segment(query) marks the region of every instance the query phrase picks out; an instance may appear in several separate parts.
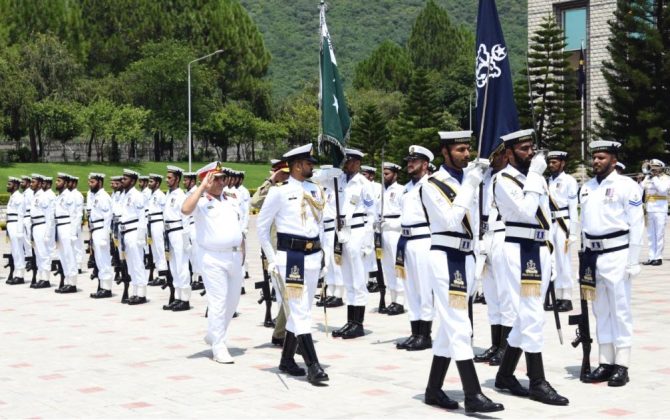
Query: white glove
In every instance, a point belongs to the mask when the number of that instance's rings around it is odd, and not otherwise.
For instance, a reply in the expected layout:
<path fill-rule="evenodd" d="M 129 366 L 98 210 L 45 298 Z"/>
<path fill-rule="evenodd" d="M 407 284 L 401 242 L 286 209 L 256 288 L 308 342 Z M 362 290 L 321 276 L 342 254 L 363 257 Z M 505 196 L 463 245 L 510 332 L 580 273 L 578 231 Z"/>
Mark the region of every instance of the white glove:
<path fill-rule="evenodd" d="M 182 233 L 183 250 L 187 253 L 191 250 L 191 247 L 190 236 L 187 230 Z"/>
<path fill-rule="evenodd" d="M 473 199 L 476 191 L 483 179 L 483 169 L 478 166 L 474 166 L 466 174 L 463 180 L 462 187 L 454 200 L 453 205 L 456 206 L 468 209 L 472 206 Z"/>
<path fill-rule="evenodd" d="M 276 263 L 272 262 L 268 262 L 268 266 L 267 267 L 268 273 L 272 275 L 273 273 L 275 276 L 279 276 L 280 274 L 277 266 Z"/>
<path fill-rule="evenodd" d="M 328 264 L 324 264 L 324 265 L 321 269 L 319 276 L 319 278 L 325 278 L 328 272 L 329 272 L 329 268 Z"/>
<path fill-rule="evenodd" d="M 138 229 L 137 232 L 137 243 L 142 247 L 144 247 L 146 244 L 146 231 L 143 229 Z"/>
<path fill-rule="evenodd" d="M 483 179 L 483 175 L 485 170 L 484 166 L 479 164 L 475 164 L 465 175 L 463 182 L 463 186 L 469 186 L 475 189 L 482 183 Z"/>
<path fill-rule="evenodd" d="M 107 236 L 97 242 L 98 246 L 103 247 L 103 248 L 108 246 L 109 245 L 109 241 L 108 236 L 109 238 L 108 234 Z"/>
<path fill-rule="evenodd" d="M 351 230 L 349 226 L 346 226 L 337 232 L 338 242 L 342 244 L 344 244 L 348 242 L 351 236 Z"/>
<path fill-rule="evenodd" d="M 482 255 L 486 255 L 490 254 L 492 245 L 492 238 L 493 234 L 489 232 L 485 233 L 482 239 L 479 243 L 479 254 Z"/>
<path fill-rule="evenodd" d="M 577 242 L 579 238 L 579 223 L 577 222 L 571 222 L 569 228 L 570 234 L 568 238 L 569 245 L 573 245 L 572 244 Z"/>
<path fill-rule="evenodd" d="M 542 176 L 547 167 L 545 156 L 543 152 L 538 152 L 532 159 L 530 165 L 529 172 L 533 172 Z"/>
<path fill-rule="evenodd" d="M 368 229 L 366 225 L 366 227 L 364 233 L 364 238 L 361 250 L 364 256 L 367 256 L 371 254 L 374 250 L 374 234 L 372 229 Z"/>
<path fill-rule="evenodd" d="M 638 275 L 641 270 L 639 263 L 639 257 L 641 246 L 639 245 L 629 245 L 629 252 L 627 264 L 625 270 L 626 274 L 630 276 L 631 279 Z"/>

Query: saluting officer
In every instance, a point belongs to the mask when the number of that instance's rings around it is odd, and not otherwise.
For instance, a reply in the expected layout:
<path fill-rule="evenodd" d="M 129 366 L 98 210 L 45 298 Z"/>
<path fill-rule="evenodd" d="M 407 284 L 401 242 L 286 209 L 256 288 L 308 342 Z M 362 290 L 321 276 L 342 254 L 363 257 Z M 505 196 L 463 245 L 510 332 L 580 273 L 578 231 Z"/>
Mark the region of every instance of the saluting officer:
<path fill-rule="evenodd" d="M 113 215 L 111 198 L 108 193 L 104 190 L 104 181 L 105 175 L 101 173 L 90 173 L 88 177 L 89 192 L 87 203 L 89 207 L 89 226 L 90 238 L 100 281 L 100 288 L 95 293 L 91 293 L 90 297 L 95 299 L 112 297 L 111 291 L 113 279 L 113 272 L 111 263 L 110 244 L 110 232 Z"/>
<path fill-rule="evenodd" d="M 594 177 L 582 186 L 579 195 L 582 212 L 582 226 L 584 251 L 580 268 L 581 290 L 586 300 L 593 300 L 593 309 L 596 319 L 596 329 L 599 346 L 599 367 L 587 376 L 586 382 L 608 382 L 609 386 L 624 386 L 629 380 L 628 372 L 633 334 L 631 299 L 632 279 L 640 273 L 639 259 L 644 221 L 641 195 L 633 180 L 614 172 L 620 142 L 599 140 L 590 143 Z"/>
<path fill-rule="evenodd" d="M 374 192 L 370 183 L 364 176 L 359 173 L 363 153 L 354 149 L 345 149 L 345 161 L 343 165 L 343 171 L 338 177 L 338 192 L 340 205 L 337 232 L 338 241 L 341 245 L 341 262 L 342 274 L 347 295 L 347 323 L 342 327 L 332 332 L 333 337 L 340 337 L 344 339 L 351 339 L 365 335 L 363 325 L 366 305 L 368 299 L 367 280 L 368 276 L 365 264 L 365 258 L 374 251 L 373 234 L 373 226 L 375 210 Z"/>
<path fill-rule="evenodd" d="M 409 154 L 405 159 L 407 163 L 407 172 L 411 179 L 405 186 L 402 200 L 401 225 L 401 235 L 397 246 L 395 266 L 398 272 L 398 277 L 403 278 L 408 307 L 408 312 L 411 329 L 411 335 L 396 345 L 397 349 L 403 349 L 411 351 L 429 349 L 432 344 L 431 336 L 434 313 L 433 296 L 430 279 L 427 274 L 430 269 L 430 261 L 431 233 L 426 213 L 420 198 L 421 188 L 428 180 L 428 165 L 434 158 L 433 152 L 422 146 L 412 145 L 409 149 Z"/>
<path fill-rule="evenodd" d="M 121 236 L 121 250 L 125 252 L 129 275 L 131 279 L 132 291 L 127 303 L 131 305 L 143 304 L 147 302 L 146 292 L 148 277 L 144 264 L 144 248 L 146 241 L 147 226 L 144 205 L 145 201 L 142 193 L 135 188 L 139 173 L 129 169 L 124 169 L 123 173 L 122 184 L 124 191 L 120 202 L 121 214 L 119 219 Z"/>
<path fill-rule="evenodd" d="M 547 185 L 543 175 L 547 165 L 543 154 L 535 152 L 533 139 L 534 131 L 530 129 L 515 132 L 502 136 L 510 164 L 497 176 L 494 188 L 494 198 L 505 225 L 504 263 L 500 268 L 507 284 L 503 286 L 512 297 L 517 313 L 495 381 L 496 388 L 510 391 L 513 395 L 526 396 L 546 404 L 567 405 L 568 399 L 558 394 L 545 378 L 542 355 L 544 316 L 542 297 L 547 291 L 551 275 L 551 252 L 548 245 L 551 227 Z M 526 390 L 513 375 L 523 351 L 526 353 L 526 362 L 530 386 Z"/>
<path fill-rule="evenodd" d="M 170 259 L 168 263 L 175 290 L 175 300 L 162 308 L 166 310 L 181 311 L 189 310 L 191 290 L 189 268 L 190 237 L 188 229 L 190 225 L 190 219 L 182 215 L 181 210 L 186 195 L 179 186 L 183 170 L 175 166 L 167 166 L 166 180 L 169 191 L 165 197 L 165 205 L 163 213 L 165 228 L 165 233 L 168 243 Z"/>
<path fill-rule="evenodd" d="M 658 159 L 652 159 L 650 162 L 650 171 L 645 177 L 641 184 L 644 191 L 645 206 L 647 215 L 647 228 L 649 247 L 649 257 L 647 261 L 642 264 L 655 266 L 662 265 L 662 261 L 664 246 L 664 241 L 665 227 L 667 219 L 668 205 L 668 195 L 670 192 L 670 178 L 662 173 L 665 167 L 664 163 Z"/>
<path fill-rule="evenodd" d="M 447 396 L 441 389 L 448 366 L 452 358 L 456 361 L 465 396 L 465 413 L 502 411 L 505 407 L 488 399 L 482 392 L 474 364 L 471 337 L 472 330 L 468 314 L 468 300 L 475 290 L 475 244 L 479 228 L 477 190 L 483 179 L 483 173 L 488 167 L 488 160 L 478 160 L 468 168 L 472 131 L 439 132 L 444 165 L 419 187 L 420 204 L 424 207 L 430 227 L 429 269 L 421 274 L 429 278 L 428 288 L 433 290 L 439 322 L 439 326 L 433 346 L 433 359 L 424 401 L 428 404 L 450 409 L 458 409 L 458 403 Z"/>
<path fill-rule="evenodd" d="M 73 195 L 67 188 L 67 184 L 70 178 L 68 174 L 62 173 L 58 173 L 55 187 L 58 194 L 54 203 L 55 227 L 55 235 L 54 235 L 58 257 L 60 261 L 64 279 L 63 287 L 56 288 L 55 292 L 64 294 L 76 292 L 77 276 L 78 272 L 73 243 L 76 236 L 71 218 L 76 218 L 76 204 Z"/>
<path fill-rule="evenodd" d="M 164 234 L 165 230 L 163 213 L 166 201 L 165 193 L 160 190 L 160 186 L 162 182 L 162 175 L 152 173 L 148 175 L 148 188 L 151 194 L 145 204 L 145 212 L 147 216 L 147 232 L 151 238 L 150 245 L 154 264 L 158 275 L 150 285 L 157 286 L 164 284 L 166 280 L 160 276 L 165 276 L 168 268 L 165 251 L 166 251 Z"/>
<path fill-rule="evenodd" d="M 556 276 L 554 280 L 557 308 L 558 312 L 567 312 L 573 309 L 572 305 L 573 273 L 571 261 L 570 246 L 577 241 L 579 229 L 577 203 L 578 184 L 575 178 L 565 172 L 567 161 L 567 153 L 562 151 L 550 151 L 547 155 L 550 177 L 548 182 L 551 216 L 553 225 L 551 242 L 554 248 L 554 267 Z M 549 306 L 545 305 L 545 309 L 553 309 Z"/>
<path fill-rule="evenodd" d="M 299 342 L 301 347 L 301 353 L 308 369 L 307 378 L 310 383 L 315 384 L 329 380 L 328 376 L 319 364 L 311 334 L 311 307 L 321 268 L 322 253 L 320 239 L 323 229 L 323 212 L 325 201 L 323 190 L 310 180 L 316 160 L 312 157 L 312 143 L 292 150 L 282 156 L 289 162 L 290 176 L 287 182 L 279 187 L 270 189 L 257 219 L 257 229 L 261 246 L 268 260 L 268 271 L 274 275 L 287 312 L 286 334 L 279 369 L 293 376 L 303 376 L 306 372 L 295 363 L 294 355 Z M 271 246 L 270 231 L 274 222 L 277 233 L 277 251 Z"/>
<path fill-rule="evenodd" d="M 7 191 L 10 195 L 6 211 L 6 229 L 7 235 L 10 241 L 11 253 L 14 263 L 14 273 L 12 278 L 8 278 L 6 283 L 11 285 L 24 284 L 25 257 L 24 250 L 24 220 L 25 214 L 23 194 L 19 190 L 21 179 L 9 176 L 7 187 Z"/>
<path fill-rule="evenodd" d="M 239 302 L 243 275 L 241 265 L 243 258 L 241 247 L 243 238 L 240 222 L 241 218 L 237 208 L 223 194 L 223 169 L 220 162 L 213 162 L 198 170 L 198 176 L 201 180 L 200 186 L 183 202 L 182 213 L 187 216 L 193 215 L 197 241 L 201 252 L 202 274 L 207 293 L 208 309 L 208 331 L 204 341 L 212 346 L 213 360 L 222 363 L 234 363 L 225 343 L 228 327 Z"/>
<path fill-rule="evenodd" d="M 405 301 L 403 281 L 396 276 L 395 269 L 395 261 L 398 241 L 400 237 L 400 219 L 402 211 L 402 201 L 404 186 L 398 183 L 397 179 L 401 166 L 391 162 L 383 162 L 383 182 L 384 206 L 382 215 L 381 201 L 378 205 L 378 211 L 381 216 L 382 225 L 380 226 L 382 233 L 382 256 L 381 263 L 384 280 L 389 291 L 391 303 L 387 307 L 385 313 L 390 316 L 399 315 L 405 312 L 404 305 Z"/>

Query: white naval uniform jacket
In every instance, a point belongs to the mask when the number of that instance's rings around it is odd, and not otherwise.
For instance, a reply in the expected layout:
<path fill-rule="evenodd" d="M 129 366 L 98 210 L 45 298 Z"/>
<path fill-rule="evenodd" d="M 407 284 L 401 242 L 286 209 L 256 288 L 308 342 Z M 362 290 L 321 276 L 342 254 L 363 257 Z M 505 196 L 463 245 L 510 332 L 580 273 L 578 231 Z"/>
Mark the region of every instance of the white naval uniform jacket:
<path fill-rule="evenodd" d="M 65 243 L 72 240 L 72 236 L 76 234 L 76 230 L 73 227 L 73 223 L 72 219 L 77 217 L 75 216 L 76 209 L 76 205 L 74 197 L 71 191 L 65 189 L 55 198 L 54 205 L 55 225 L 57 229 L 61 228 L 63 232 L 68 233 L 68 237 L 61 237 L 59 231 L 59 240 Z M 70 226 L 62 226 L 67 223 Z"/>
<path fill-rule="evenodd" d="M 190 223 L 190 217 L 184 216 L 181 212 L 181 208 L 187 196 L 181 188 L 177 188 L 165 194 L 165 200 L 163 214 L 165 232 L 181 227 L 183 231 L 174 231 L 187 237 Z M 184 237 L 184 247 L 187 247 L 190 239 Z"/>
<path fill-rule="evenodd" d="M 273 222 L 278 233 L 288 234 L 308 238 L 322 237 L 323 231 L 323 213 L 309 205 L 303 195 L 309 195 L 316 203 L 325 204 L 325 196 L 321 187 L 309 180 L 301 182 L 290 176 L 288 181 L 282 185 L 270 188 L 257 219 L 257 230 L 261 247 L 270 262 L 274 262 L 278 265 L 286 265 L 286 256 L 284 252 L 278 253 L 273 249 L 270 234 Z M 305 256 L 305 270 L 320 270 L 321 252 Z"/>
<path fill-rule="evenodd" d="M 567 217 L 564 216 L 565 219 L 569 228 L 571 223 L 574 224 L 578 222 L 578 201 L 577 197 L 578 193 L 578 184 L 574 177 L 562 171 L 557 177 L 550 176 L 548 182 L 549 194 L 560 210 L 567 207 Z M 577 232 L 569 232 L 573 234 Z"/>
<path fill-rule="evenodd" d="M 84 198 L 81 192 L 76 189 L 72 189 L 74 190 L 69 190 L 72 195 L 74 202 L 74 212 L 71 216 L 72 232 L 77 235 L 81 232 L 82 222 L 84 210 Z"/>
<path fill-rule="evenodd" d="M 426 175 L 417 182 L 411 181 L 405 185 L 401 199 L 401 209 L 400 226 L 407 227 L 423 223 L 427 223 L 426 217 L 421 200 L 419 196 L 419 191 L 426 182 L 430 176 Z"/>
<path fill-rule="evenodd" d="M 670 188 L 670 177 L 663 174 L 653 177 L 647 176 L 642 182 L 642 187 L 645 193 L 645 205 L 647 213 L 661 212 L 666 213 L 668 210 L 668 203 L 667 198 Z"/>
<path fill-rule="evenodd" d="M 374 221 L 375 213 L 375 204 L 374 193 L 372 183 L 359 173 L 354 175 L 348 181 L 346 173 L 341 173 L 338 177 L 338 183 L 340 207 L 340 216 L 343 217 L 347 226 L 354 226 L 365 222 L 363 220 Z M 357 231 L 361 229 L 353 229 L 352 234 Z M 354 215 L 363 215 L 359 216 L 354 217 Z"/>
<path fill-rule="evenodd" d="M 531 224 L 537 225 L 536 213 L 539 206 L 548 221 L 551 222 L 551 215 L 549 207 L 548 191 L 546 180 L 542 179 L 542 187 L 545 193 L 541 194 L 526 191 L 521 189 L 517 184 L 503 176 L 504 173 L 510 175 L 524 184 L 527 184 L 527 177 L 510 164 L 496 175 L 497 180 L 494 189 L 494 197 L 495 203 L 504 222 L 513 222 Z"/>
<path fill-rule="evenodd" d="M 87 205 L 90 211 L 89 218 L 89 223 L 91 226 L 91 230 L 101 226 L 106 235 L 102 236 L 107 239 L 108 237 L 113 215 L 112 210 L 112 200 L 109 194 L 104 189 L 100 189 L 95 193 L 90 193 L 88 196 L 88 200 Z"/>
<path fill-rule="evenodd" d="M 396 217 L 386 218 L 389 216 L 400 216 L 402 213 L 402 202 L 405 186 L 395 182 L 391 185 L 384 188 L 384 202 L 383 217 L 386 222 L 384 228 L 399 232 L 400 230 L 400 217 Z M 381 205 L 381 199 L 377 207 L 377 212 L 379 216 L 382 210 Z"/>
<path fill-rule="evenodd" d="M 24 201 L 24 197 L 22 193 L 17 190 L 12 193 L 8 202 L 6 211 L 7 217 L 7 222 L 15 223 L 11 229 L 7 225 L 7 232 L 11 231 L 10 236 L 15 234 L 16 231 L 24 229 L 23 224 L 23 220 L 25 213 Z"/>
<path fill-rule="evenodd" d="M 614 171 L 599 184 L 596 178 L 592 178 L 581 187 L 579 198 L 582 210 L 582 233 L 598 236 L 625 230 L 629 230 L 629 244 L 641 246 L 644 225 L 641 194 L 636 184 L 631 178 L 620 175 Z M 620 261 L 625 265 L 627 261 Z"/>
<path fill-rule="evenodd" d="M 139 232 L 146 233 L 146 228 L 147 224 L 144 210 L 145 200 L 141 192 L 134 188 L 132 188 L 121 195 L 119 204 L 120 212 L 120 217 L 119 222 L 124 223 L 137 219 L 137 223 L 131 223 L 126 226 L 126 229 L 133 228 L 137 228 Z"/>
<path fill-rule="evenodd" d="M 217 252 L 227 252 L 238 251 L 243 239 L 240 221 L 239 207 L 223 193 L 218 199 L 208 193 L 204 193 L 199 199 L 192 215 L 195 222 L 195 226 L 196 238 L 198 246 L 208 251 Z"/>
<path fill-rule="evenodd" d="M 145 205 L 146 211 L 149 218 L 148 220 L 153 220 L 162 218 L 162 214 L 164 210 L 166 202 L 166 195 L 160 189 L 156 189 L 156 190 L 152 192 L 148 200 Z"/>

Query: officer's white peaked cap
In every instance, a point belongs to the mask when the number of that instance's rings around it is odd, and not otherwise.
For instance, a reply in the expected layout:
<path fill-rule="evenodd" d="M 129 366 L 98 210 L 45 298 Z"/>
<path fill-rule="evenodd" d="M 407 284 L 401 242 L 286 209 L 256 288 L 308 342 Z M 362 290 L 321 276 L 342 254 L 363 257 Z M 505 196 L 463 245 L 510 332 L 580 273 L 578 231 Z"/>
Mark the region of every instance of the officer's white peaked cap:
<path fill-rule="evenodd" d="M 413 145 L 409 147 L 409 155 L 404 160 L 420 159 L 424 159 L 430 162 L 434 159 L 434 154 L 428 149 L 422 146 L 417 145 Z"/>

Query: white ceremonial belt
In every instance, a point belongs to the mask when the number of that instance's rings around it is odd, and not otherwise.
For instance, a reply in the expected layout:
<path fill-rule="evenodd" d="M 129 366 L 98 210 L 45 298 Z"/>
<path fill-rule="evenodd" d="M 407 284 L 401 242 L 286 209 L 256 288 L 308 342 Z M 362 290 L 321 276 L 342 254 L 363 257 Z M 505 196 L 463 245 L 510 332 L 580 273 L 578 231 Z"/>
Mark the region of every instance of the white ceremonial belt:
<path fill-rule="evenodd" d="M 352 220 L 346 220 L 346 226 L 353 226 L 358 225 L 365 224 L 365 216 L 363 215 L 359 216 L 355 216 L 350 219 Z"/>
<path fill-rule="evenodd" d="M 567 210 L 560 210 L 556 211 L 552 211 L 551 214 L 552 219 L 563 218 L 569 218 L 569 211 Z"/>
<path fill-rule="evenodd" d="M 175 220 L 173 221 L 166 221 L 164 222 L 166 231 L 172 229 L 172 228 L 183 227 L 183 222 L 180 220 Z"/>
<path fill-rule="evenodd" d="M 429 226 L 423 226 L 421 227 L 401 227 L 401 235 L 407 237 L 411 237 L 425 235 L 430 235 L 431 231 Z"/>
<path fill-rule="evenodd" d="M 225 248 L 218 248 L 218 249 L 205 246 L 201 246 L 199 247 L 203 249 L 212 252 L 220 253 L 235 252 L 239 252 L 243 249 L 242 248 L 241 246 L 237 246 Z"/>
<path fill-rule="evenodd" d="M 506 226 L 505 231 L 506 237 L 510 237 L 522 239 L 533 240 L 543 242 L 548 239 L 548 230 L 537 228 L 532 228 L 513 226 Z"/>
<path fill-rule="evenodd" d="M 103 220 L 89 221 L 90 229 L 99 228 L 105 227 L 104 226 L 104 218 Z"/>
<path fill-rule="evenodd" d="M 153 222 L 162 221 L 164 220 L 162 215 L 149 215 L 147 216 L 148 222 Z"/>
<path fill-rule="evenodd" d="M 463 252 L 469 252 L 473 251 L 473 242 L 471 239 L 454 237 L 455 236 L 448 236 L 444 234 L 433 234 L 431 238 L 431 246 L 438 246 L 450 248 L 462 251 Z"/>
<path fill-rule="evenodd" d="M 331 219 L 329 220 L 324 220 L 324 230 L 333 230 L 335 227 L 335 221 Z"/>
<path fill-rule="evenodd" d="M 400 217 L 399 213 L 398 215 L 384 215 L 383 219 L 385 220 L 392 219 L 400 218 Z"/>
<path fill-rule="evenodd" d="M 621 236 L 613 238 L 601 239 L 589 239 L 584 236 L 583 243 L 585 248 L 588 248 L 593 251 L 606 251 L 610 249 L 629 245 L 629 236 L 630 235 L 626 234 Z"/>

